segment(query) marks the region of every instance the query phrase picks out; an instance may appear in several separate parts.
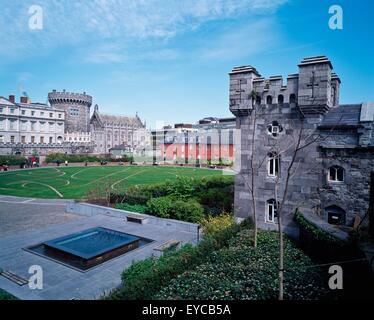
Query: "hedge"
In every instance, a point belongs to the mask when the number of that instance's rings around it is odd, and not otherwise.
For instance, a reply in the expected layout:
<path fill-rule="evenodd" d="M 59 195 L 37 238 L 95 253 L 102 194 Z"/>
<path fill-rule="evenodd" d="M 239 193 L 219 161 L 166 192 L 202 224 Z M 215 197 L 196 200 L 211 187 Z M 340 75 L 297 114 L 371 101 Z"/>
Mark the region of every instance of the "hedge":
<path fill-rule="evenodd" d="M 314 224 L 308 221 L 300 211 L 296 211 L 294 217 L 295 222 L 299 225 L 300 231 L 300 244 L 304 251 L 315 260 L 323 262 L 335 261 L 347 259 L 357 256 L 357 252 L 355 252 L 353 241 L 344 241 L 334 236 L 323 230 Z"/>
<path fill-rule="evenodd" d="M 178 250 L 170 252 L 159 258 L 151 257 L 141 261 L 136 262 L 122 273 L 122 278 L 123 284 L 122 288 L 115 290 L 107 297 L 108 299 L 129 300 L 145 300 L 155 298 L 161 288 L 169 284 L 171 280 L 187 270 L 192 270 L 209 259 L 213 251 L 220 249 L 228 245 L 230 240 L 242 230 L 251 228 L 252 224 L 247 220 L 239 224 L 233 224 L 228 228 L 207 236 L 197 246 L 187 245 Z"/>
<path fill-rule="evenodd" d="M 234 182 L 232 177 L 221 176 L 219 177 L 209 177 L 200 179 L 185 177 L 179 177 L 174 181 L 167 181 L 163 183 L 148 185 L 141 185 L 129 187 L 127 190 L 111 193 L 111 204 L 126 203 L 132 205 L 147 205 L 149 201 L 152 204 L 159 204 L 167 202 L 167 199 L 163 200 L 153 200 L 151 199 L 169 196 L 175 199 L 185 201 L 192 199 L 200 204 L 204 209 L 206 214 L 219 214 L 223 212 L 232 212 L 234 197 Z"/>
<path fill-rule="evenodd" d="M 47 163 L 55 163 L 58 161 L 61 163 L 67 161 L 71 163 L 90 162 L 98 162 L 102 161 L 113 162 L 129 162 L 133 160 L 133 158 L 125 155 L 121 158 L 102 157 L 89 155 L 85 154 L 72 154 L 56 153 L 52 153 L 48 155 L 47 154 L 45 161 Z"/>
<path fill-rule="evenodd" d="M 278 259 L 279 255 L 278 236 L 277 232 L 260 231 L 258 235 L 258 247 L 254 249 L 252 233 L 247 230 L 242 230 L 229 242 L 229 246 L 213 253 L 210 260 L 200 265 L 193 270 L 189 270 L 175 277 L 168 285 L 163 287 L 156 296 L 157 299 L 210 300 L 276 300 L 278 296 Z M 318 299 L 328 297 L 327 283 L 324 279 L 319 268 L 309 268 L 313 263 L 302 251 L 298 249 L 286 238 L 285 243 L 285 265 L 284 298 L 290 300 Z"/>
<path fill-rule="evenodd" d="M 145 205 L 133 205 L 126 203 L 119 203 L 121 204 L 116 204 L 115 207 L 117 209 L 125 210 L 127 211 L 141 213 L 145 214 L 148 213 L 148 207 Z"/>
<path fill-rule="evenodd" d="M 27 160 L 26 158 L 22 156 L 6 155 L 0 155 L 0 165 L 20 165 L 27 162 Z"/>
<path fill-rule="evenodd" d="M 147 206 L 149 213 L 162 218 L 167 218 L 181 220 L 194 223 L 199 223 L 204 217 L 204 211 L 201 205 L 194 199 L 190 199 L 182 200 L 173 196 L 166 196 L 164 197 L 152 198 L 147 202 Z"/>

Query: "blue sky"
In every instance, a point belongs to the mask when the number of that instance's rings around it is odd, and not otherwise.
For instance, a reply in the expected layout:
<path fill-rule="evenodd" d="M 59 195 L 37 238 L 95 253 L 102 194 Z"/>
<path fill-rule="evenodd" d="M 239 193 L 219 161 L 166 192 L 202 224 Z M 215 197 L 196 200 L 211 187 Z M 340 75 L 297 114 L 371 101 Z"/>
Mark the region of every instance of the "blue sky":
<path fill-rule="evenodd" d="M 10 1 L 0 0 L 0 95 L 7 96 L 13 93 L 18 96 L 25 90 L 33 101 L 45 102 L 48 92 L 54 89 L 90 93 L 103 112 L 133 115 L 137 112 L 152 128 L 158 120 L 166 123 L 195 122 L 205 116 L 231 117 L 228 108 L 228 73 L 234 66 L 248 64 L 255 66 L 263 76 L 286 75 L 298 72 L 297 65 L 303 57 L 314 55 L 328 55 L 342 80 L 341 103 L 351 103 L 374 100 L 374 50 L 373 1 L 329 0 L 310 1 L 292 0 L 148 0 L 16 0 Z M 344 12 L 344 30 L 332 30 L 328 28 L 329 7 L 335 4 L 341 5 Z M 32 30 L 28 29 L 29 7 L 34 4 L 41 5 L 44 13 L 43 30 Z"/>

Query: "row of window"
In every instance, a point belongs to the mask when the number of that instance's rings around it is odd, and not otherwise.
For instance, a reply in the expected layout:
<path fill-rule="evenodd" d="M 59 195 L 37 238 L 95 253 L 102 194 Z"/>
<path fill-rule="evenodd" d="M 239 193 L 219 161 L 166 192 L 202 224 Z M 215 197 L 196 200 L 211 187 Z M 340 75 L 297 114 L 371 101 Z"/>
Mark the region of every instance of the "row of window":
<path fill-rule="evenodd" d="M 274 103 L 274 97 L 270 95 L 269 94 L 266 98 L 266 104 L 269 105 Z M 289 97 L 289 103 L 294 104 L 292 103 L 296 103 L 296 96 L 295 94 L 291 94 Z M 284 95 L 278 95 L 278 100 L 277 100 L 279 105 L 283 105 L 284 103 Z M 256 99 L 256 104 L 259 105 L 261 104 L 262 100 L 263 99 L 259 96 L 257 96 Z"/>
<path fill-rule="evenodd" d="M 329 206 L 324 209 L 327 219 L 327 220 L 330 224 L 343 225 L 345 224 L 346 220 L 346 212 L 341 208 L 335 205 L 331 205 L 333 206 Z M 280 206 L 278 201 L 278 207 L 275 199 L 271 199 L 266 202 L 265 215 L 265 221 L 268 223 L 277 223 L 278 214 L 276 209 Z"/>
<path fill-rule="evenodd" d="M 276 152 L 272 152 L 268 154 L 267 166 L 267 170 L 268 176 L 273 177 L 278 177 L 280 174 L 281 162 L 280 164 L 281 158 Z M 344 168 L 343 168 L 339 166 L 333 166 L 328 169 L 328 181 L 335 182 L 344 182 L 345 172 Z"/>
<path fill-rule="evenodd" d="M 23 131 L 39 131 L 45 132 L 47 131 L 52 132 L 56 129 L 55 124 L 54 122 L 44 122 L 30 121 L 30 126 L 28 125 L 29 121 L 20 121 L 20 130 Z M 0 130 L 18 130 L 18 121 L 16 120 L 9 120 L 8 122 L 8 126 L 6 129 L 6 120 L 0 120 Z M 63 123 L 58 123 L 57 126 L 57 131 L 59 132 L 63 132 Z"/>
<path fill-rule="evenodd" d="M 44 111 L 40 111 L 38 115 L 38 116 L 43 117 L 47 116 L 46 115 Z M 15 108 L 9 108 L 9 113 L 11 114 L 15 114 Z M 24 116 L 28 115 L 28 112 L 25 110 L 21 110 L 21 115 L 25 115 Z M 30 110 L 30 115 L 32 116 L 36 116 L 36 111 L 32 110 Z M 0 113 L 5 113 L 5 107 L 0 107 Z M 53 118 L 54 117 L 54 113 L 50 112 L 49 114 L 49 118 Z M 62 119 L 62 113 L 58 113 L 58 118 L 61 119 Z"/>
<path fill-rule="evenodd" d="M 20 143 L 27 144 L 25 143 L 30 143 L 34 144 L 35 143 L 39 143 L 43 144 L 48 142 L 50 144 L 54 142 L 53 139 L 53 137 L 48 137 L 48 140 L 46 137 L 42 136 L 39 137 L 38 142 L 35 136 L 31 136 L 29 141 L 26 136 L 21 136 L 20 139 Z M 1 135 L 0 136 L 0 143 L 5 143 L 9 142 L 12 143 L 16 143 L 16 136 L 13 135 L 9 137 L 9 141 L 6 141 L 5 137 Z M 56 141 L 60 142 L 62 141 L 62 137 L 58 137 Z"/>

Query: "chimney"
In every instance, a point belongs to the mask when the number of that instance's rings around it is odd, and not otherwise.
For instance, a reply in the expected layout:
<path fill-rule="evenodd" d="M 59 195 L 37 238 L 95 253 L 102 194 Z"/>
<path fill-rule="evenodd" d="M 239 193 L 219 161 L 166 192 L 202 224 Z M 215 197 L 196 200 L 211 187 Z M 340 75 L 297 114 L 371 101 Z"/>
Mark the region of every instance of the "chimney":
<path fill-rule="evenodd" d="M 21 96 L 20 99 L 20 103 L 25 103 L 25 104 L 29 103 L 29 101 L 28 97 L 24 96 Z"/>
<path fill-rule="evenodd" d="M 9 95 L 9 99 L 8 100 L 13 103 L 15 103 L 15 95 Z"/>

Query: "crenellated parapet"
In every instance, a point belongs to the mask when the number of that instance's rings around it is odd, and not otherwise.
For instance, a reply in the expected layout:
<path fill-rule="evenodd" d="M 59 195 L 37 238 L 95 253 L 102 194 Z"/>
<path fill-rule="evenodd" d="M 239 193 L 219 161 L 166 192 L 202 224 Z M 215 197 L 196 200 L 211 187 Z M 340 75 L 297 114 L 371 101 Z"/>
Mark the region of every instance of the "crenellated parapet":
<path fill-rule="evenodd" d="M 312 116 L 324 114 L 331 108 L 339 105 L 339 96 L 340 80 L 337 74 L 332 72 L 332 65 L 329 59 L 324 56 L 317 56 L 303 59 L 299 65 L 299 72 L 295 74 L 290 74 L 287 78 L 287 83 L 285 84 L 282 76 L 278 75 L 267 78 L 261 77 L 257 70 L 251 66 L 235 67 L 230 74 L 230 111 L 237 116 L 249 114 L 253 107 L 253 103 L 264 105 L 275 105 L 295 107 L 297 105 L 302 113 L 306 116 Z M 253 91 L 257 95 L 256 101 L 252 101 Z"/>
<path fill-rule="evenodd" d="M 76 132 L 90 132 L 90 108 L 92 104 L 92 96 L 85 93 L 74 93 L 65 91 L 59 92 L 56 90 L 54 90 L 48 94 L 48 100 L 51 106 L 60 108 L 65 110 L 65 132 L 73 133 Z"/>
<path fill-rule="evenodd" d="M 79 104 L 85 105 L 90 107 L 92 104 L 92 96 L 88 95 L 85 93 L 75 93 L 63 91 L 61 92 L 54 90 L 48 94 L 48 99 L 51 104 L 64 104 L 68 103 Z"/>

